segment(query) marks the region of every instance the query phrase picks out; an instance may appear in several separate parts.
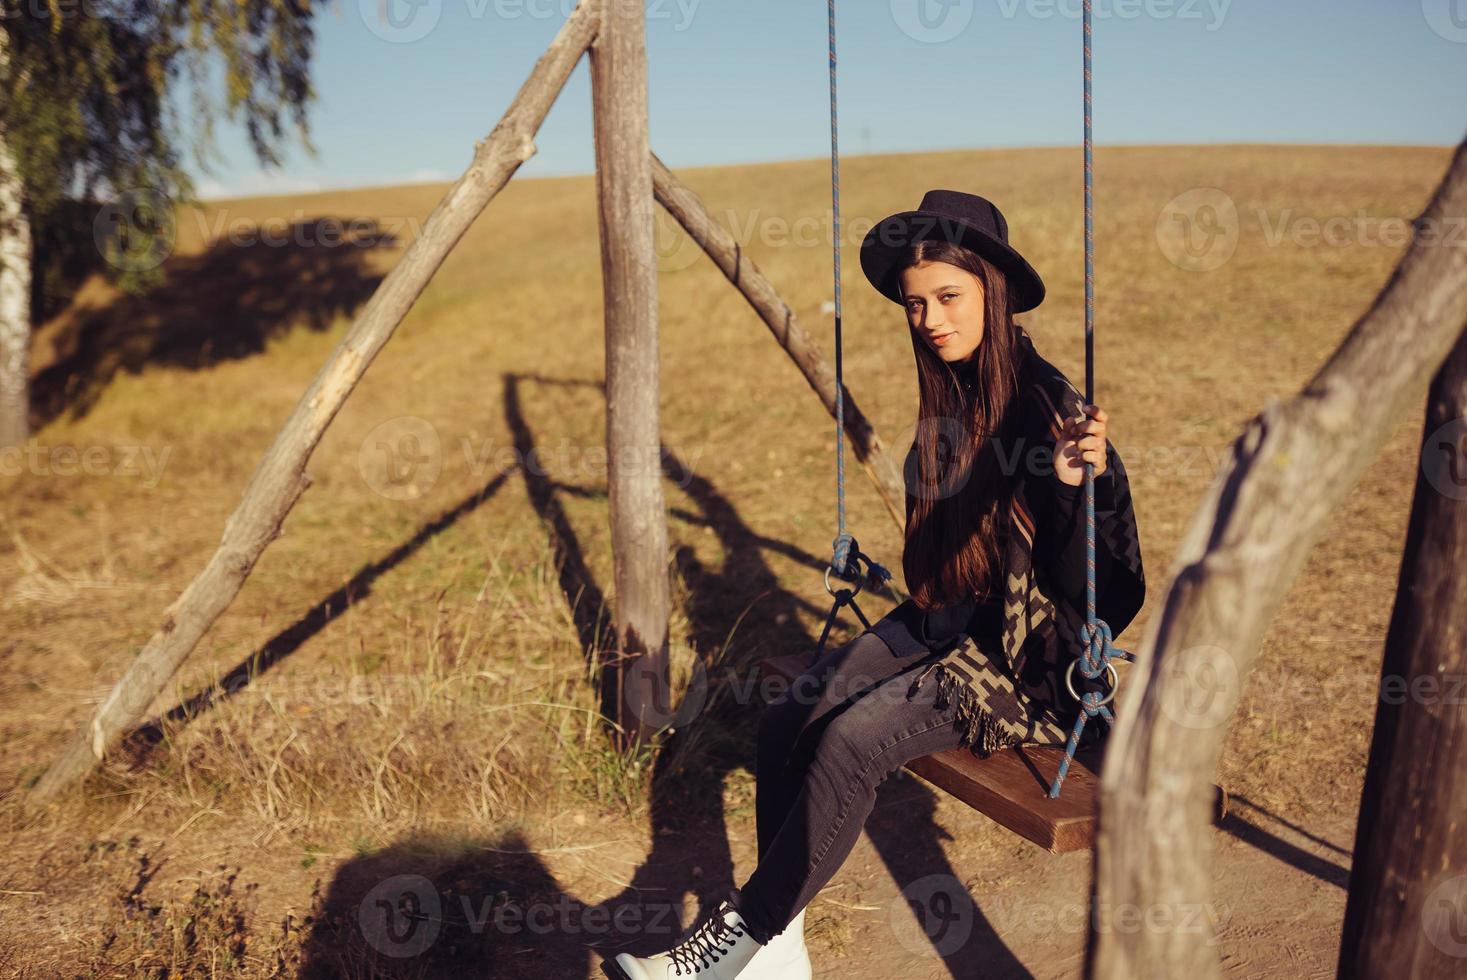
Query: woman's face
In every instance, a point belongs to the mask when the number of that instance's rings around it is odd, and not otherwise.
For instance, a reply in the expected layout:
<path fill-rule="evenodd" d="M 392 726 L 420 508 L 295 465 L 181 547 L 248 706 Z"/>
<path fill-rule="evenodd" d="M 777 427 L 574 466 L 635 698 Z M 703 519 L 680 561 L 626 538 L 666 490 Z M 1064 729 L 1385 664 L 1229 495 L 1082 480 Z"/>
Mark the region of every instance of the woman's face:
<path fill-rule="evenodd" d="M 925 261 L 904 270 L 899 278 L 910 326 L 933 351 L 946 362 L 954 364 L 968 360 L 980 345 L 985 331 L 985 305 L 982 284 L 976 276 L 958 266 L 938 261 Z"/>

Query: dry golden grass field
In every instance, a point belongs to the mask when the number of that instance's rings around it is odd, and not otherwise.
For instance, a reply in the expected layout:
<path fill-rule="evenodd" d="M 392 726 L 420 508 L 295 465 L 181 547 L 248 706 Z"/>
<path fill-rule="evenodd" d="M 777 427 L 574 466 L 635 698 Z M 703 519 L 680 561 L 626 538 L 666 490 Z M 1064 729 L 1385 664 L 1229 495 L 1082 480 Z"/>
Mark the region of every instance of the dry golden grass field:
<path fill-rule="evenodd" d="M 739 294 L 660 217 L 662 405 L 677 677 L 699 662 L 713 682 L 708 703 L 651 754 L 616 754 L 601 733 L 587 654 L 604 628 L 612 581 L 605 479 L 602 308 L 593 180 L 581 177 L 512 181 L 460 243 L 326 434 L 308 469 L 314 480 L 237 598 L 153 708 L 153 723 L 72 796 L 36 820 L 15 806 L 208 558 L 253 469 L 314 373 L 446 188 L 433 184 L 217 202 L 181 214 L 168 282 L 145 297 L 122 297 L 95 280 L 38 332 L 33 372 L 44 419 L 28 456 L 7 455 L 0 479 L 0 819 L 0 974 L 35 977 L 598 977 L 594 947 L 636 940 L 607 921 L 618 909 L 666 911 L 671 929 L 754 867 L 753 746 L 761 704 L 738 686 L 759 657 L 811 648 L 826 608 L 821 576 L 834 532 L 833 426 L 816 398 Z M 1097 395 L 1132 480 L 1150 585 L 1146 608 L 1117 642 L 1133 649 L 1160 602 L 1176 542 L 1240 427 L 1270 399 L 1295 393 L 1363 311 L 1405 248 L 1391 229 L 1419 214 L 1451 156 L 1448 148 L 1105 147 L 1096 154 Z M 1218 780 L 1232 795 L 1231 815 L 1216 828 L 1217 906 L 1208 910 L 1230 976 L 1332 977 L 1381 652 L 1398 570 L 1421 433 L 1420 415 L 1404 419 L 1305 566 L 1237 703 Z M 810 909 L 809 938 L 820 977 L 1072 977 L 1081 974 L 1088 856 L 1048 856 L 911 776 L 890 779 L 854 855 Z M 1081 160 L 1078 148 L 852 157 L 843 166 L 846 381 L 891 447 L 906 448 L 917 394 L 903 315 L 865 285 L 856 256 L 865 227 L 936 186 L 976 191 L 998 201 L 1050 294 L 1025 320 L 1041 351 L 1084 387 Z M 828 163 L 812 161 L 680 171 L 831 353 Z M 916 925 L 907 901 L 935 876 L 956 876 L 971 897 L 959 942 L 932 940 Z M 866 551 L 899 570 L 900 534 L 850 455 L 849 518 Z M 423 948 L 364 928 L 376 900 L 403 875 L 422 875 Z M 374 221 L 386 242 L 325 247 L 308 237 L 321 218 Z M 1173 262 L 1177 208 L 1223 233 L 1198 255 Z M 279 245 L 251 240 L 247 228 L 271 218 L 300 226 Z M 394 483 L 384 454 L 406 446 L 416 468 Z M 1330 242 L 1311 238 L 1311 219 L 1349 225 Z M 198 699 L 230 671 L 249 681 Z M 863 603 L 874 619 L 896 600 L 875 595 Z"/>

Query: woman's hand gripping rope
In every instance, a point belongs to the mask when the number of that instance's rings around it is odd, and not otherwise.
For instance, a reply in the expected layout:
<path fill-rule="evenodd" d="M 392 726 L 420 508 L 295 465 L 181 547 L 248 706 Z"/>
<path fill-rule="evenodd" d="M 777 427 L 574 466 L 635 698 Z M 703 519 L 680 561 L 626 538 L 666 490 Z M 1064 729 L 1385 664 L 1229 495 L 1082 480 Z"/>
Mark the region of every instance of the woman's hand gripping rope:
<path fill-rule="evenodd" d="M 1050 798 L 1057 798 L 1087 721 L 1098 714 L 1108 725 L 1115 722 L 1107 703 L 1114 697 L 1119 680 L 1111 657 L 1133 660 L 1134 654 L 1113 646 L 1110 627 L 1095 612 L 1095 546 L 1096 524 L 1093 493 L 1086 493 L 1087 544 L 1087 620 L 1080 628 L 1082 654 L 1066 668 L 1065 685 L 1081 707 L 1067 741 L 1065 754 L 1048 794 Z M 1078 486 L 1088 478 L 1103 476 L 1107 467 L 1107 413 L 1095 404 L 1085 404 L 1083 416 L 1066 420 L 1054 452 L 1054 467 L 1057 478 L 1067 485 Z M 1109 690 L 1103 694 L 1098 691 L 1076 692 L 1073 675 L 1077 667 L 1084 677 L 1093 680 L 1108 672 L 1110 676 Z"/>

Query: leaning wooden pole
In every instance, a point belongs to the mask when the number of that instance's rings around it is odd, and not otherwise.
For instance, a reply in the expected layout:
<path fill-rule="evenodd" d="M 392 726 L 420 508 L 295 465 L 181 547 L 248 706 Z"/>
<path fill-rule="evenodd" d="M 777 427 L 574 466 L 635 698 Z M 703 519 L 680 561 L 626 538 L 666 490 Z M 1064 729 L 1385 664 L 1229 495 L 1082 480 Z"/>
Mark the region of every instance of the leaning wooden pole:
<path fill-rule="evenodd" d="M 226 521 L 220 545 L 204 569 L 164 612 L 162 623 L 82 730 L 38 781 L 29 798 L 32 803 L 44 801 L 90 772 L 125 731 L 136 725 L 206 631 L 229 606 L 269 542 L 280 535 L 283 520 L 311 481 L 304 468 L 325 430 L 373 360 L 459 239 L 519 167 L 535 153 L 534 136 L 580 57 L 595 38 L 602 0 L 582 0 L 540 59 L 512 103 L 488 137 L 477 142 L 473 162 L 432 211 L 421 233 L 382 282 L 302 397 L 256 469 L 237 508 Z"/>
<path fill-rule="evenodd" d="M 653 153 L 652 162 L 656 199 L 691 237 L 699 245 L 751 305 L 821 399 L 830 415 L 835 416 L 835 374 L 814 342 L 762 272 L 727 231 L 713 220 L 702 201 Z M 845 431 L 855 452 L 899 529 L 905 525 L 905 492 L 902 477 L 888 462 L 882 440 L 847 389 L 844 396 Z"/>
<path fill-rule="evenodd" d="M 1425 388 L 1467 323 L 1467 249 L 1448 247 L 1449 231 L 1467 215 L 1467 144 L 1463 144 L 1418 225 L 1433 235 L 1416 239 L 1379 296 L 1332 356 L 1297 396 L 1283 402 L 1273 398 L 1234 443 L 1232 455 L 1184 536 L 1160 610 L 1151 619 L 1128 683 L 1139 688 L 1122 698 L 1100 786 L 1100 831 L 1095 857 L 1093 906 L 1098 917 L 1138 908 L 1148 927 L 1129 929 L 1093 919 L 1086 967 L 1089 975 L 1106 978 L 1181 977 L 1197 980 L 1222 976 L 1214 936 L 1200 913 L 1211 907 L 1211 788 L 1237 691 L 1246 683 L 1266 629 L 1332 514 Z"/>
<path fill-rule="evenodd" d="M 1340 979 L 1395 977 L 1447 980 L 1467 973 L 1467 824 L 1467 468 L 1467 334 L 1465 330 L 1430 388 L 1411 513 L 1393 613 L 1387 633 L 1373 735 L 1357 828 L 1338 970 Z"/>
<path fill-rule="evenodd" d="M 668 637 L 670 601 L 668 539 L 660 457 L 659 364 L 654 200 L 648 145 L 648 105 L 644 7 L 640 2 L 607 3 L 600 32 L 590 51 L 598 205 L 604 299 L 609 503 L 614 571 L 615 656 L 602 671 L 603 711 L 612 711 L 626 742 L 641 741 L 668 721 L 670 690 Z"/>

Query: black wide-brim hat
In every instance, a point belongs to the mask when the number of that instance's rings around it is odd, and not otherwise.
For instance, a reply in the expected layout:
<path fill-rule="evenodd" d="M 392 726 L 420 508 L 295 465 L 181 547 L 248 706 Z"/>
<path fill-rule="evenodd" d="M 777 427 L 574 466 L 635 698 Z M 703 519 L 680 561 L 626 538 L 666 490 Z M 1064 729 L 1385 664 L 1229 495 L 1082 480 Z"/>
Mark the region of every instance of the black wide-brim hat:
<path fill-rule="evenodd" d="M 1038 306 L 1044 298 L 1045 287 L 1038 273 L 1008 242 L 1008 226 L 1003 214 L 992 202 L 978 195 L 949 190 L 934 189 L 927 192 L 916 210 L 900 212 L 887 217 L 873 227 L 862 242 L 860 257 L 863 272 L 878 292 L 900 305 L 905 305 L 900 292 L 898 263 L 909 246 L 920 240 L 943 240 L 956 242 L 972 250 L 998 267 L 1007 277 L 1013 312 L 1022 312 Z"/>

